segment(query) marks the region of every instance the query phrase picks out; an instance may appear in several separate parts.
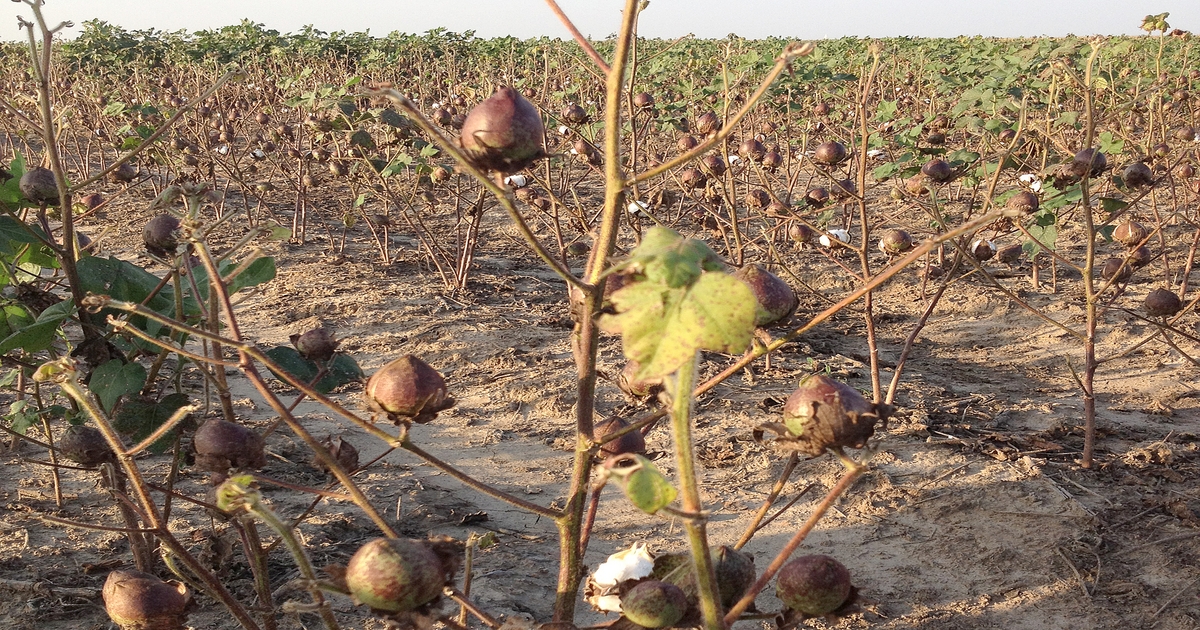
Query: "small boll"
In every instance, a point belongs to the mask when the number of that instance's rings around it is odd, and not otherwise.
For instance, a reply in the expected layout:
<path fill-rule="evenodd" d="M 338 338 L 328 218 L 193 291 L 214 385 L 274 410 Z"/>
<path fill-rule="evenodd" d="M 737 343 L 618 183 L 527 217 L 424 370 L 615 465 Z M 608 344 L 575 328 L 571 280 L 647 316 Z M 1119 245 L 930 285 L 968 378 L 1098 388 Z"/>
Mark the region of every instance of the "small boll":
<path fill-rule="evenodd" d="M 566 248 L 566 253 L 569 257 L 576 258 L 586 257 L 591 251 L 591 247 L 588 243 L 581 241 L 576 241 L 569 244 Z"/>
<path fill-rule="evenodd" d="M 908 232 L 898 229 L 893 229 L 884 233 L 880 240 L 879 247 L 882 252 L 889 256 L 895 256 L 909 251 L 913 246 L 913 241 L 912 237 Z"/>
<path fill-rule="evenodd" d="M 359 466 L 359 452 L 350 442 L 346 441 L 339 436 L 330 436 L 321 442 L 322 446 L 328 450 L 330 454 L 342 469 L 347 472 L 354 472 Z M 313 457 L 313 465 L 322 471 L 329 472 L 331 471 L 320 458 Z"/>
<path fill-rule="evenodd" d="M 720 155 L 713 154 L 703 157 L 700 163 L 702 169 L 711 176 L 718 178 L 723 176 L 727 169 L 725 162 Z"/>
<path fill-rule="evenodd" d="M 701 135 L 707 135 L 715 132 L 721 128 L 721 122 L 714 112 L 709 111 L 698 117 L 691 128 Z"/>
<path fill-rule="evenodd" d="M 399 423 L 409 421 L 425 423 L 436 418 L 437 413 L 451 407 L 456 402 L 449 395 L 443 376 L 422 360 L 412 355 L 405 355 L 380 368 L 368 381 L 364 391 L 368 404 L 373 410 L 387 414 L 393 421 Z"/>
<path fill-rule="evenodd" d="M 1005 204 L 1006 214 L 1019 215 L 1026 215 L 1035 213 L 1039 210 L 1040 204 L 1037 195 L 1029 191 L 1022 191 L 1009 198 Z"/>
<path fill-rule="evenodd" d="M 813 158 L 817 163 L 828 166 L 834 166 L 844 161 L 847 157 L 847 151 L 844 145 L 835 141 L 828 141 L 818 145 L 814 151 Z"/>
<path fill-rule="evenodd" d="M 809 616 L 817 616 L 829 614 L 842 607 L 850 597 L 853 591 L 849 573 L 845 566 L 833 558 L 825 555 L 806 555 L 792 559 L 781 568 L 777 574 L 776 589 L 777 596 L 788 608 Z"/>
<path fill-rule="evenodd" d="M 617 438 L 602 444 L 599 453 L 602 458 L 607 458 L 615 455 L 632 454 L 646 454 L 646 442 L 640 431 L 634 430 L 625 433 Z M 597 442 L 601 442 L 606 438 L 629 426 L 628 422 L 621 418 L 615 416 L 594 426 L 594 435 Z"/>
<path fill-rule="evenodd" d="M 105 202 L 104 197 L 99 193 L 91 193 L 81 197 L 79 201 L 85 212 L 89 212 L 95 210 Z"/>
<path fill-rule="evenodd" d="M 621 613 L 630 621 L 644 628 L 654 629 L 671 627 L 681 621 L 688 610 L 688 598 L 681 588 L 673 584 L 656 580 L 645 580 L 637 584 L 621 597 Z"/>
<path fill-rule="evenodd" d="M 1148 166 L 1142 162 L 1135 162 L 1125 167 L 1122 172 L 1122 179 L 1125 185 L 1130 188 L 1140 188 L 1148 186 L 1153 183 L 1153 174 Z"/>
<path fill-rule="evenodd" d="M 138 169 L 129 162 L 123 162 L 115 169 L 108 174 L 109 180 L 114 183 L 129 183 L 136 179 L 139 174 Z M 229 142 L 225 139 L 222 139 L 222 142 Z"/>
<path fill-rule="evenodd" d="M 178 218 L 170 214 L 159 214 L 146 223 L 143 232 L 143 240 L 147 251 L 151 254 L 160 258 L 172 258 L 177 252 L 179 247 L 181 222 Z"/>
<path fill-rule="evenodd" d="M 359 548 L 346 566 L 346 584 L 355 600 L 375 610 L 390 612 L 408 612 L 427 604 L 440 596 L 447 581 L 446 570 L 438 556 L 425 541 L 402 539 L 376 538 Z"/>
<path fill-rule="evenodd" d="M 560 113 L 560 118 L 570 124 L 575 125 L 581 125 L 589 122 L 589 116 L 586 110 L 578 104 L 572 103 L 565 106 Z"/>
<path fill-rule="evenodd" d="M 325 327 L 319 327 L 291 337 L 291 342 L 302 357 L 311 361 L 327 362 L 332 359 L 340 342 L 333 336 L 333 331 Z"/>
<path fill-rule="evenodd" d="M 904 187 L 908 194 L 915 196 L 921 196 L 927 194 L 929 191 L 927 184 L 928 180 L 927 176 L 919 173 L 908 178 L 904 182 Z"/>
<path fill-rule="evenodd" d="M 779 277 L 756 264 L 749 264 L 735 271 L 733 276 L 747 285 L 753 293 L 757 301 L 755 326 L 764 327 L 785 322 L 795 311 L 800 302 L 793 289 Z"/>
<path fill-rule="evenodd" d="M 1136 269 L 1142 268 L 1147 265 L 1153 260 L 1154 256 L 1150 249 L 1146 246 L 1142 245 L 1129 251 L 1130 264 Z"/>
<path fill-rule="evenodd" d="M 1077 152 L 1068 168 L 1069 173 L 1076 178 L 1081 178 L 1087 176 L 1097 176 L 1107 168 L 1107 158 L 1103 153 L 1096 149 L 1088 148 Z"/>
<path fill-rule="evenodd" d="M 1002 247 L 996 252 L 996 257 L 999 262 L 1008 266 L 1011 268 L 1019 259 L 1023 249 L 1022 244 L 1011 244 Z"/>
<path fill-rule="evenodd" d="M 545 155 L 542 145 L 544 127 L 539 110 L 511 87 L 501 86 L 487 99 L 472 109 L 463 121 L 459 143 L 466 155 L 481 167 L 505 173 L 512 173 L 522 170 Z"/>
<path fill-rule="evenodd" d="M 798 221 L 792 220 L 788 226 L 788 236 L 798 245 L 802 246 L 810 243 L 816 234 L 814 230 L 807 225 Z"/>
<path fill-rule="evenodd" d="M 21 177 L 18 185 L 23 196 L 31 203 L 38 205 L 53 205 L 59 203 L 59 195 L 55 178 L 52 170 L 42 167 L 35 167 L 26 171 Z"/>
<path fill-rule="evenodd" d="M 834 182 L 831 188 L 831 197 L 836 200 L 843 201 L 851 198 L 855 196 L 857 192 L 857 186 L 853 180 L 849 179 L 843 179 Z"/>
<path fill-rule="evenodd" d="M 951 181 L 954 177 L 954 169 L 945 160 L 939 159 L 934 159 L 923 165 L 921 169 L 921 173 L 930 179 L 929 180 L 939 184 Z"/>
<path fill-rule="evenodd" d="M 738 147 L 738 155 L 745 159 L 748 159 L 755 162 L 762 162 L 767 151 L 765 146 L 761 141 L 751 138 L 743 141 Z"/>
<path fill-rule="evenodd" d="M 786 400 L 783 409 L 783 421 L 789 435 L 788 440 L 794 449 L 815 457 L 830 449 L 839 449 L 844 447 L 861 448 L 874 433 L 876 424 L 882 415 L 875 405 L 866 400 L 855 388 L 820 374 L 805 378 Z"/>
<path fill-rule="evenodd" d="M 829 201 L 830 197 L 828 190 L 823 187 L 815 187 L 807 190 L 804 199 L 806 204 L 813 208 L 821 208 Z"/>
<path fill-rule="evenodd" d="M 728 546 L 722 546 L 711 550 L 715 566 L 715 571 L 718 591 L 723 607 L 728 608 L 741 599 L 753 584 L 757 576 L 753 556 L 747 553 Z"/>
<path fill-rule="evenodd" d="M 224 474 L 231 468 L 242 469 L 260 469 L 266 464 L 264 439 L 256 432 L 242 425 L 212 417 L 198 428 L 193 438 L 193 445 L 197 467 L 213 473 Z"/>
<path fill-rule="evenodd" d="M 790 212 L 790 207 L 782 201 L 776 199 L 767 204 L 765 211 L 766 216 L 771 217 L 787 217 Z"/>
<path fill-rule="evenodd" d="M 191 597 L 186 587 L 181 583 L 167 583 L 152 575 L 134 570 L 115 570 L 108 575 L 102 590 L 102 596 L 107 614 L 122 630 L 180 630 L 184 628 Z"/>
<path fill-rule="evenodd" d="M 1121 223 L 1115 228 L 1112 234 L 1113 239 L 1121 243 L 1128 248 L 1135 248 L 1142 244 L 1148 237 L 1148 231 L 1143 225 L 1135 221 L 1129 220 Z"/>
<path fill-rule="evenodd" d="M 85 467 L 93 467 L 105 463 L 116 463 L 116 457 L 110 446 L 98 428 L 82 425 L 69 425 L 57 443 L 57 447 L 64 457 Z"/>
<path fill-rule="evenodd" d="M 627 396 L 636 401 L 656 398 L 664 389 L 663 379 L 661 377 L 641 378 L 637 376 L 641 368 L 640 364 L 635 360 L 629 359 L 618 376 L 617 385 Z M 622 276 L 614 275 L 609 278 L 609 283 Z"/>
<path fill-rule="evenodd" d="M 654 108 L 655 100 L 653 96 L 647 92 L 643 92 L 636 94 L 633 98 L 634 107 L 643 110 L 650 110 Z"/>
<path fill-rule="evenodd" d="M 1179 297 L 1173 292 L 1168 289 L 1153 289 L 1146 297 L 1144 303 L 1144 307 L 1148 315 L 1155 317 L 1169 317 L 1174 315 L 1180 311 L 1183 306 Z"/>
<path fill-rule="evenodd" d="M 752 189 L 747 191 L 744 200 L 747 207 L 754 210 L 761 210 L 770 205 L 772 200 L 769 194 L 765 191 L 761 189 Z"/>
<path fill-rule="evenodd" d="M 996 247 L 993 242 L 985 239 L 978 239 L 971 244 L 970 251 L 971 255 L 980 262 L 984 262 L 992 258 L 996 252 Z"/>
<path fill-rule="evenodd" d="M 1101 278 L 1107 281 L 1118 283 L 1122 283 L 1126 282 L 1131 278 L 1133 270 L 1131 265 L 1121 258 L 1113 257 L 1107 259 L 1104 263 L 1101 270 Z"/>
<path fill-rule="evenodd" d="M 698 189 L 703 188 L 707 182 L 707 176 L 699 169 L 693 167 L 685 169 L 679 173 L 679 178 L 680 182 L 685 188 Z"/>

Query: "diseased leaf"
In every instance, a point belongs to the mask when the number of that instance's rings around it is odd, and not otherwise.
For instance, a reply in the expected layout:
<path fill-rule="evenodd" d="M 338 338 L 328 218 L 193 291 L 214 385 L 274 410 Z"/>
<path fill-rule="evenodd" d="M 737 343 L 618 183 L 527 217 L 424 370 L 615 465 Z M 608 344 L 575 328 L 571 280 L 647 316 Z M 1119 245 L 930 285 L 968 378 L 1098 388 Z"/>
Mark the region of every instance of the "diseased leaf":
<path fill-rule="evenodd" d="M 696 327 L 698 336 L 697 349 L 733 354 L 744 352 L 749 345 L 753 334 L 757 302 L 753 293 L 746 284 L 729 275 L 720 273 L 706 273 L 700 277 L 690 289 L 681 306 L 679 319 L 683 325 Z"/>
<path fill-rule="evenodd" d="M 601 326 L 622 333 L 625 355 L 641 364 L 638 379 L 663 376 L 673 372 L 697 351 L 704 350 L 729 353 L 741 353 L 749 344 L 753 332 L 756 300 L 751 290 L 743 283 L 725 274 L 710 272 L 702 275 L 691 287 L 670 289 L 648 281 L 632 284 L 614 293 L 611 299 L 620 314 L 602 319 Z"/>
<path fill-rule="evenodd" d="M 664 376 L 675 371 L 698 351 L 704 350 L 731 353 L 742 352 L 749 344 L 753 331 L 757 302 L 751 290 L 743 283 L 723 272 L 724 263 L 707 245 L 697 240 L 687 239 L 666 228 L 655 227 L 648 230 L 642 244 L 632 252 L 625 266 L 641 272 L 641 279 L 615 292 L 611 298 L 618 314 L 601 318 L 600 325 L 608 331 L 622 333 L 625 356 L 640 364 L 638 379 Z"/>

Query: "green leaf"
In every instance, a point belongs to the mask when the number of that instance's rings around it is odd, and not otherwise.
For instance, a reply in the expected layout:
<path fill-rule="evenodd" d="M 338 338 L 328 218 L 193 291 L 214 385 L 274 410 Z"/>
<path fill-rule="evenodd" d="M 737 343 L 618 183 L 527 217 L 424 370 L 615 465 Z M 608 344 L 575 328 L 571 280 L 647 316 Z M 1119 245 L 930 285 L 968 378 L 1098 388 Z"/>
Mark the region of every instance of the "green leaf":
<path fill-rule="evenodd" d="M 372 150 L 376 148 L 376 144 L 370 133 L 364 130 L 358 130 L 351 136 L 350 143 L 353 146 L 358 146 L 368 150 Z"/>
<path fill-rule="evenodd" d="M 227 287 L 228 292 L 232 294 L 242 289 L 256 286 L 274 279 L 277 272 L 274 258 L 264 256 L 256 259 L 230 281 Z M 208 295 L 208 283 L 207 270 L 202 267 L 195 267 L 193 271 L 196 283 L 196 287 L 202 299 L 207 301 Z M 227 277 L 240 263 L 232 261 L 228 261 L 220 266 L 220 272 L 223 277 Z"/>
<path fill-rule="evenodd" d="M 274 279 L 277 271 L 274 259 L 270 257 L 259 257 L 230 282 L 229 292 L 234 293 L 242 289 L 259 285 Z"/>
<path fill-rule="evenodd" d="M 1104 238 L 1106 242 L 1113 242 L 1113 238 L 1112 235 L 1115 230 L 1116 226 L 1114 225 L 1105 225 L 1101 226 L 1097 229 L 1097 233 Z"/>
<path fill-rule="evenodd" d="M 172 417 L 175 412 L 189 402 L 187 394 L 175 393 L 167 396 L 157 403 L 146 402 L 134 399 L 128 400 L 123 404 L 113 421 L 115 428 L 138 442 L 150 435 Z M 161 454 L 170 449 L 179 430 L 178 425 L 152 444 L 149 449 L 152 453 Z"/>
<path fill-rule="evenodd" d="M 614 293 L 612 299 L 619 314 L 602 318 L 601 323 L 606 329 L 623 334 L 625 356 L 640 363 L 639 377 L 662 376 L 673 372 L 700 350 L 734 353 L 742 352 L 748 345 L 752 336 L 757 302 L 751 290 L 743 283 L 722 272 L 725 264 L 705 243 L 692 239 L 686 239 L 668 228 L 654 227 L 648 230 L 642 243 L 631 254 L 625 268 L 641 272 L 642 279 Z"/>
<path fill-rule="evenodd" d="M 161 281 L 159 277 L 134 264 L 112 257 L 105 259 L 94 255 L 81 259 L 77 264 L 82 286 L 84 291 L 112 297 L 119 300 L 142 303 L 146 301 Z M 156 312 L 174 314 L 174 302 L 168 297 L 172 291 L 168 285 L 146 304 Z"/>
<path fill-rule="evenodd" d="M 980 154 L 975 152 L 964 149 L 960 149 L 946 156 L 946 160 L 954 166 L 972 164 L 980 159 Z"/>
<path fill-rule="evenodd" d="M 1125 140 L 1119 137 L 1114 137 L 1111 132 L 1106 131 L 1101 133 L 1097 137 L 1100 151 L 1108 155 L 1116 155 L 1120 153 L 1124 150 Z"/>
<path fill-rule="evenodd" d="M 385 109 L 380 112 L 379 117 L 382 123 L 392 127 L 401 128 L 410 126 L 410 123 L 405 118 L 395 111 L 391 109 Z"/>
<path fill-rule="evenodd" d="M 351 356 L 338 353 L 328 364 L 326 374 L 313 386 L 319 393 L 327 393 L 342 385 L 360 380 L 365 376 L 362 369 Z M 295 348 L 288 346 L 278 346 L 264 352 L 269 358 L 286 372 L 301 382 L 311 383 L 321 369 L 316 363 L 303 358 Z"/>
<path fill-rule="evenodd" d="M 1056 245 L 1057 229 L 1057 225 L 1049 225 L 1043 226 L 1035 224 L 1028 227 L 1029 233 L 1048 249 L 1054 250 Z M 1037 242 L 1031 241 L 1023 245 L 1023 251 L 1027 252 L 1031 258 L 1038 253 L 1041 249 Z"/>
<path fill-rule="evenodd" d="M 1123 209 L 1130 205 L 1126 201 L 1114 198 L 1106 197 L 1101 197 L 1100 199 L 1102 208 L 1105 212 L 1112 213 Z"/>
<path fill-rule="evenodd" d="M 898 109 L 898 102 L 894 100 L 884 100 L 879 103 L 876 114 L 875 119 L 880 122 L 884 122 L 891 121 L 894 117 Z"/>
<path fill-rule="evenodd" d="M 640 510 L 649 514 L 654 514 L 671 503 L 677 497 L 677 491 L 651 461 L 642 455 L 633 454 L 624 456 L 608 471 L 621 488 L 629 500 Z"/>
<path fill-rule="evenodd" d="M 29 353 L 35 353 L 49 348 L 55 338 L 59 333 L 62 323 L 73 311 L 73 301 L 67 300 L 47 308 L 32 324 L 24 326 L 9 335 L 0 342 L 0 354 L 5 354 L 19 347 Z"/>
<path fill-rule="evenodd" d="M 38 414 L 27 411 L 28 405 L 28 401 L 22 400 L 11 404 L 9 411 L 5 416 L 8 423 L 8 428 L 13 431 L 22 435 L 38 421 Z"/>
<path fill-rule="evenodd" d="M 3 320 L 0 324 L 0 335 L 6 337 L 18 330 L 33 323 L 35 320 L 24 307 L 18 304 L 11 304 L 3 306 Z"/>
<path fill-rule="evenodd" d="M 873 169 L 872 174 L 876 180 L 881 181 L 888 179 L 902 169 L 902 165 L 897 162 L 889 162 Z"/>
<path fill-rule="evenodd" d="M 145 384 L 147 377 L 146 370 L 139 364 L 135 362 L 128 363 L 114 359 L 94 368 L 89 381 L 89 387 L 99 400 L 105 410 L 111 412 L 120 398 L 125 395 L 140 391 Z"/>
<path fill-rule="evenodd" d="M 36 230 L 37 234 L 42 234 L 41 228 L 26 225 L 11 216 L 0 216 L 0 245 L 7 245 L 10 243 L 20 244 L 39 243 L 40 241 L 31 230 Z"/>

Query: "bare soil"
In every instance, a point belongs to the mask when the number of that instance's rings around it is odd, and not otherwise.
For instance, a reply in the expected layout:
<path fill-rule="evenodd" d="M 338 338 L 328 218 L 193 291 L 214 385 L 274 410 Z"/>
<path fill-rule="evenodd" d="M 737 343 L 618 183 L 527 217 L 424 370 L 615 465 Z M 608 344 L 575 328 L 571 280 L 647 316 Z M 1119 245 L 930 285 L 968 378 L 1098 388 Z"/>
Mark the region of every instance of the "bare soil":
<path fill-rule="evenodd" d="M 930 318 L 906 366 L 896 401 L 898 412 L 881 437 L 871 468 L 802 545 L 801 553 L 831 553 L 848 566 L 863 598 L 859 611 L 835 621 L 810 620 L 805 627 L 903 629 L 1200 628 L 1200 390 L 1200 370 L 1157 338 L 1102 366 L 1097 380 L 1099 436 L 1096 469 L 1080 470 L 1082 401 L 1071 371 L 1082 369 L 1082 345 L 973 274 L 955 281 Z M 395 262 L 383 264 L 361 225 L 351 232 L 346 250 L 335 255 L 324 236 L 304 245 L 263 244 L 279 263 L 279 277 L 239 305 L 243 333 L 263 346 L 287 344 L 289 334 L 329 324 L 368 374 L 402 353 L 418 354 L 445 374 L 459 403 L 433 422 L 413 428 L 416 443 L 479 479 L 542 504 L 562 503 L 572 463 L 574 386 L 564 285 L 528 254 L 504 218 L 492 212 L 487 219 L 468 291 L 448 294 L 407 235 L 394 235 Z M 118 510 L 90 471 L 63 470 L 64 505 L 56 508 L 44 451 L 24 442 L 4 451 L 0 479 L 0 627 L 16 630 L 89 630 L 110 627 L 98 595 L 109 567 L 132 565 L 123 535 L 50 524 L 43 516 L 117 527 Z M 296 412 L 316 435 L 339 435 L 359 448 L 362 462 L 381 459 L 356 475 L 361 487 L 404 535 L 495 534 L 497 543 L 477 554 L 473 595 L 491 613 L 547 620 L 554 600 L 557 548 L 554 524 L 483 496 L 403 452 L 392 451 L 307 401 Z M 751 437 L 755 425 L 778 417 L 780 404 L 803 375 L 824 369 L 867 392 L 871 387 L 863 320 L 857 311 L 843 313 L 773 356 L 769 368 L 761 361 L 698 402 L 696 426 L 706 504 L 712 507 L 711 541 L 732 545 L 784 466 L 785 455 Z M 636 513 L 616 490 L 605 492 L 587 560 L 593 567 L 615 551 L 644 540 L 656 551 L 678 551 L 684 545 L 679 522 Z M 177 501 L 171 527 L 212 565 L 233 591 L 250 602 L 253 584 L 235 533 L 196 506 Z M 842 473 L 838 461 L 823 457 L 802 462 L 779 504 L 812 487 L 747 546 L 762 568 Z M 377 530 L 347 502 L 326 498 L 298 530 L 317 565 L 344 561 Z M 925 307 L 920 269 L 907 269 L 876 294 L 884 383 L 889 379 L 901 348 Z M 806 283 L 796 321 L 802 322 L 850 287 L 848 276 L 819 251 L 781 244 L 789 270 Z M 1082 330 L 1082 301 L 1078 278 L 1060 270 L 1057 289 L 1030 286 L 1027 264 L 999 281 L 1017 296 L 1049 316 Z M 303 485 L 325 485 L 301 442 L 282 430 L 271 434 L 265 475 Z M 85 223 L 85 232 L 113 229 L 103 242 L 109 254 L 137 260 L 144 210 L 129 207 Z M 1102 326 L 1102 357 L 1128 348 L 1155 328 L 1130 314 L 1114 310 Z M 247 424 L 262 429 L 275 417 L 244 381 L 234 378 L 236 409 Z M 1136 311 L 1143 296 L 1166 276 L 1160 260 L 1138 274 L 1116 304 Z M 263 492 L 278 513 L 293 518 L 313 501 L 311 495 L 264 484 Z M 631 417 L 640 413 L 607 377 L 600 384 L 598 413 Z M 215 603 L 201 596 L 190 622 L 197 630 L 236 627 Z M 615 376 L 624 364 L 618 339 L 605 337 L 599 362 L 605 376 Z M 184 467 L 175 488 L 185 495 L 204 497 L 208 475 Z M 341 597 L 334 604 L 348 627 L 380 628 Z M 275 585 L 298 575 L 285 553 L 270 556 Z M 284 613 L 281 628 L 318 627 L 317 617 Z M 651 451 L 669 451 L 669 435 L 661 425 L 648 434 Z M 701 376 L 716 374 L 732 358 L 706 354 Z M 360 384 L 339 390 L 337 398 L 359 408 Z M 143 459 L 152 476 L 166 473 L 166 456 Z M 771 587 L 756 602 L 760 611 L 779 610 Z M 1190 242 L 1181 228 L 1168 227 L 1168 242 Z M 278 601 L 307 599 L 302 591 L 282 590 Z M 1198 334 L 1194 312 L 1183 321 L 1183 330 Z M 668 455 L 657 463 L 670 476 L 675 468 Z M 1196 344 L 1179 339 L 1184 350 L 1199 356 Z M 586 613 L 581 622 L 603 622 L 602 615 Z"/>

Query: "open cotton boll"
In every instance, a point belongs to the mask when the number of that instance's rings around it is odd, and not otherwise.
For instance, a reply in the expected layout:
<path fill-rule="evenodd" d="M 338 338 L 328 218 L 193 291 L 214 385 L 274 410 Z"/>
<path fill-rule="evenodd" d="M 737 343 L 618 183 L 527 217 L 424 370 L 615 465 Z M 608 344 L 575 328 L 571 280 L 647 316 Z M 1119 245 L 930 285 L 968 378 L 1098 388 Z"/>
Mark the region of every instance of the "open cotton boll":
<path fill-rule="evenodd" d="M 827 234 L 824 234 L 819 237 L 819 242 L 822 246 L 827 248 L 832 247 L 837 243 L 845 244 L 849 244 L 851 240 L 849 232 L 843 229 L 830 229 Z"/>
<path fill-rule="evenodd" d="M 1042 187 L 1042 181 L 1037 175 L 1030 173 L 1019 175 L 1018 180 L 1027 187 L 1033 192 L 1040 192 Z"/>
<path fill-rule="evenodd" d="M 606 595 L 602 596 L 594 597 L 591 602 L 597 610 L 607 612 L 614 612 L 618 613 L 622 612 L 621 603 L 621 598 L 617 595 Z"/>
<path fill-rule="evenodd" d="M 592 577 L 593 582 L 598 586 L 603 587 L 615 586 L 627 580 L 639 579 L 650 575 L 653 570 L 653 558 L 649 552 L 645 543 L 635 543 L 631 548 L 612 554 L 605 562 L 598 566 Z"/>

